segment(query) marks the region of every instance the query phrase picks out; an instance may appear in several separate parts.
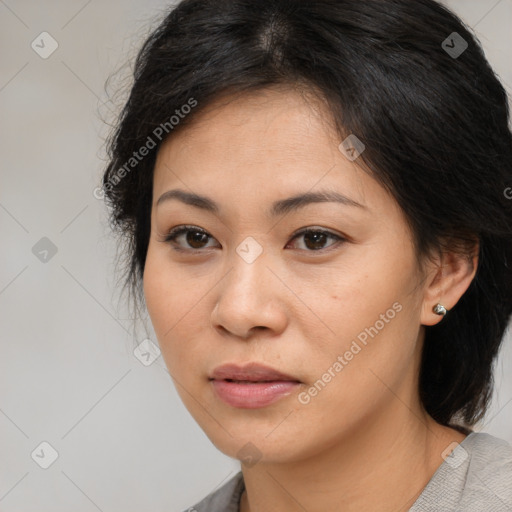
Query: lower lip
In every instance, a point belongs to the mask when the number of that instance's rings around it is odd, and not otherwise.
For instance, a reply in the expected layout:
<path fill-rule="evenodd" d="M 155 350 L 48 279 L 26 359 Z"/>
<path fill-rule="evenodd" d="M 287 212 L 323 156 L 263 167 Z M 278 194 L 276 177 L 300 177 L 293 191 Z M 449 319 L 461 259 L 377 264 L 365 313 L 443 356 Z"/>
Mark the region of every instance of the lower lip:
<path fill-rule="evenodd" d="M 288 381 L 281 381 L 250 383 L 231 382 L 223 380 L 212 380 L 213 387 L 219 398 L 229 405 L 234 407 L 252 409 L 264 407 L 271 404 L 292 393 L 299 384 L 298 382 Z"/>

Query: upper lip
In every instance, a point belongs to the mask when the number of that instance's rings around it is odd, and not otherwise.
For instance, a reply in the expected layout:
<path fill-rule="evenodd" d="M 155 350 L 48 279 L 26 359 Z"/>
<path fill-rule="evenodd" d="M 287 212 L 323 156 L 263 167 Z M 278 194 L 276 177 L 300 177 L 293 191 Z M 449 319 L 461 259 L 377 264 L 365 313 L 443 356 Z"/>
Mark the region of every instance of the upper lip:
<path fill-rule="evenodd" d="M 298 379 L 269 367 L 255 362 L 251 362 L 242 366 L 235 364 L 225 364 L 215 368 L 210 376 L 210 380 L 226 380 L 249 381 L 257 382 L 260 381 L 289 381 L 300 382 Z"/>

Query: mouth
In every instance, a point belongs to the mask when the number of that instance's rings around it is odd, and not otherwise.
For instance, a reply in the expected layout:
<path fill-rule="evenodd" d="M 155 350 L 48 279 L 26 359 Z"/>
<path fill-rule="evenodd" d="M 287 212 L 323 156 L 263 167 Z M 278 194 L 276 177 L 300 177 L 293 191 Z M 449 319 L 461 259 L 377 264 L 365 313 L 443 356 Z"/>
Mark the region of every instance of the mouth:
<path fill-rule="evenodd" d="M 250 409 L 262 408 L 275 402 L 294 392 L 301 383 L 298 379 L 269 367 L 255 363 L 250 363 L 244 366 L 240 366 L 233 364 L 224 365 L 216 368 L 208 378 L 212 385 L 216 396 L 231 407 Z"/>
<path fill-rule="evenodd" d="M 296 381 L 252 381 L 218 380 L 213 379 L 211 381 L 215 396 L 231 407 L 246 409 L 255 409 L 265 407 L 276 402 L 293 393 L 301 384 Z"/>
<path fill-rule="evenodd" d="M 209 377 L 209 380 L 222 380 L 230 382 L 249 383 L 265 383 L 281 381 L 294 382 L 300 383 L 299 379 L 270 367 L 257 363 L 252 362 L 242 366 L 234 364 L 226 364 L 215 368 Z"/>
<path fill-rule="evenodd" d="M 273 382 L 297 382 L 299 381 L 295 381 L 277 380 L 278 379 L 272 380 L 245 380 L 225 379 L 221 379 L 227 382 L 241 383 L 246 384 L 270 383 Z"/>

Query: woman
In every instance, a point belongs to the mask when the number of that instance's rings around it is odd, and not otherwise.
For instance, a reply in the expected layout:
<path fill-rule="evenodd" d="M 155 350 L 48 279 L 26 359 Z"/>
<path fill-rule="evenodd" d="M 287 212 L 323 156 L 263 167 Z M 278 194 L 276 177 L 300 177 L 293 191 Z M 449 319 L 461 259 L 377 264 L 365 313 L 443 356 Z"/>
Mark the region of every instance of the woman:
<path fill-rule="evenodd" d="M 102 181 L 115 227 L 126 237 L 130 266 L 126 281 L 147 307 L 165 362 L 186 408 L 218 449 L 243 463 L 241 472 L 189 510 L 258 512 L 269 511 L 512 511 L 512 449 L 505 441 L 471 429 L 484 414 L 492 392 L 492 368 L 512 311 L 512 202 L 505 191 L 512 185 L 512 149 L 506 94 L 475 39 L 456 16 L 433 0 L 258 0 L 184 0 L 174 8 L 145 43 L 137 59 L 133 86 L 110 146 L 110 161 Z"/>

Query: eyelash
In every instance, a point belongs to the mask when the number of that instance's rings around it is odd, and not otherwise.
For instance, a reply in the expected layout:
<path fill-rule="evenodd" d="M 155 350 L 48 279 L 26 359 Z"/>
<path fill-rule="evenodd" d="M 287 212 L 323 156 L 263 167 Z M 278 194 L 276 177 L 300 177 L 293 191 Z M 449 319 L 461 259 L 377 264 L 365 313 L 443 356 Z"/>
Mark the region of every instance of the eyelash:
<path fill-rule="evenodd" d="M 211 238 L 214 238 L 206 231 L 193 225 L 182 225 L 184 226 L 179 226 L 172 229 L 167 233 L 162 241 L 171 245 L 172 245 L 174 250 L 182 252 L 194 253 L 205 252 L 204 248 L 200 249 L 183 249 L 185 248 L 175 246 L 175 239 L 179 236 L 190 231 L 201 233 L 206 235 Z M 338 242 L 327 247 L 318 250 L 300 249 L 300 250 L 312 253 L 324 253 L 339 245 L 339 243 L 348 241 L 346 238 L 328 231 L 321 229 L 305 228 L 295 233 L 291 240 L 294 240 L 299 237 L 311 233 L 317 233 L 324 234 Z M 213 247 L 210 247 L 205 249 L 210 249 Z"/>

